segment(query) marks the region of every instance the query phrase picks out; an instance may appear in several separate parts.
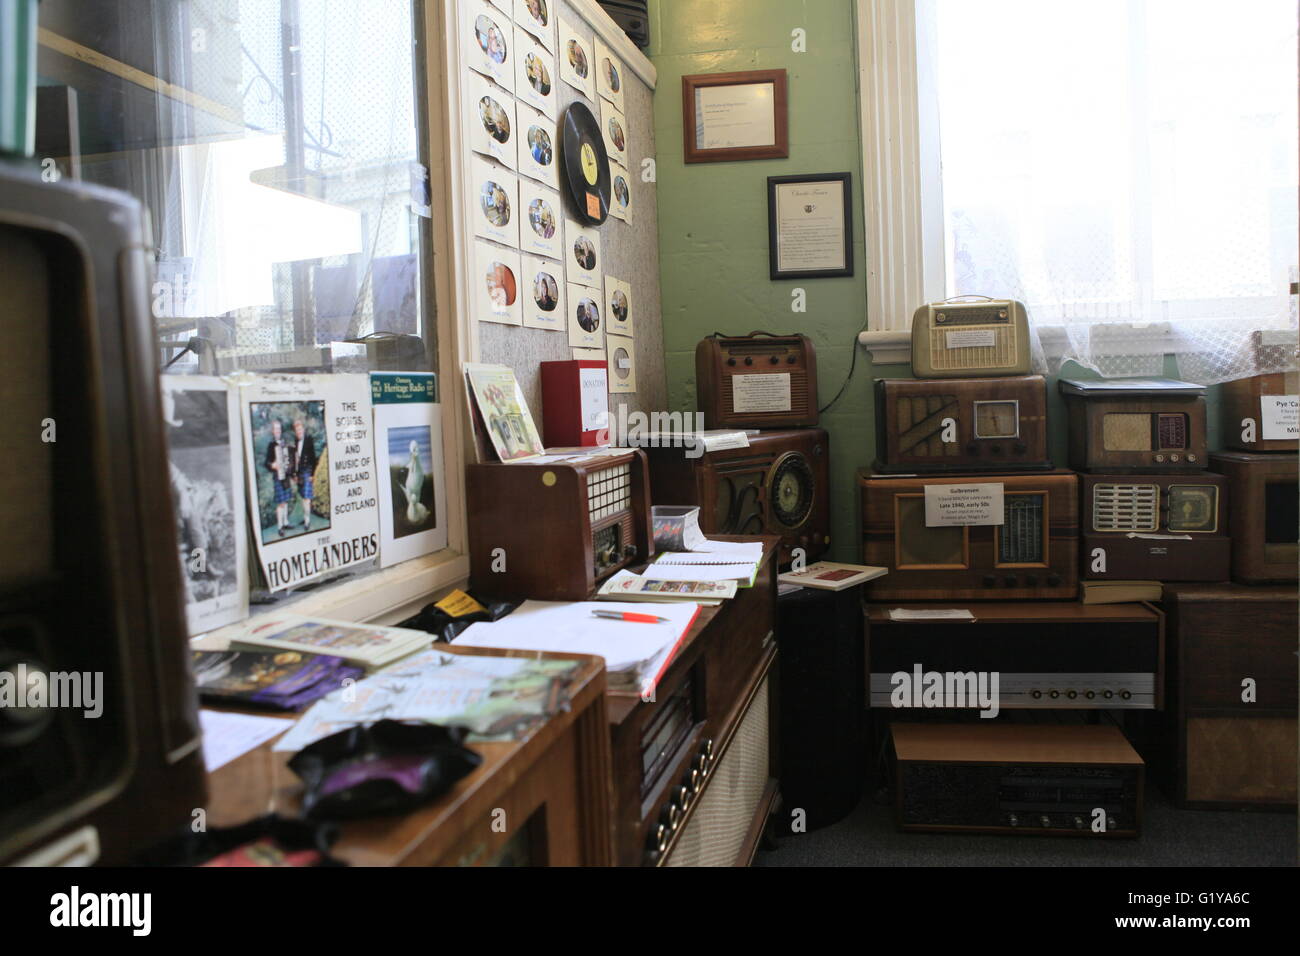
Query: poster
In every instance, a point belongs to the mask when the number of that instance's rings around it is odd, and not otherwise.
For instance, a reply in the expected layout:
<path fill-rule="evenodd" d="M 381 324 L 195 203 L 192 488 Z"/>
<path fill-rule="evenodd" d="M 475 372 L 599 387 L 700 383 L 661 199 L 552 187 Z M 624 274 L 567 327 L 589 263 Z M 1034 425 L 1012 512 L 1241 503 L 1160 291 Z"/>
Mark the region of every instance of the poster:
<path fill-rule="evenodd" d="M 516 73 L 515 92 L 519 100 L 539 110 L 553 121 L 556 117 L 558 96 L 556 88 L 557 77 L 554 57 L 547 49 L 522 30 L 516 30 Z"/>
<path fill-rule="evenodd" d="M 513 92 L 515 80 L 512 46 L 514 42 L 514 26 L 503 13 L 482 0 L 460 0 L 460 17 L 461 45 L 463 61 L 471 69 L 491 78 L 507 91 Z"/>
<path fill-rule="evenodd" d="M 485 321 L 521 326 L 520 283 L 520 257 L 518 252 L 478 240 L 474 245 L 474 270 L 471 276 L 471 290 L 475 319 Z"/>
<path fill-rule="evenodd" d="M 608 101 L 600 100 L 600 122 L 609 160 L 625 167 L 628 163 L 628 142 L 627 123 L 625 115 L 614 107 Z"/>
<path fill-rule="evenodd" d="M 521 219 L 519 247 L 522 252 L 549 257 L 558 260 L 563 258 L 563 237 L 560 226 L 562 205 L 560 194 L 529 180 L 521 180 L 519 184 L 519 196 Z"/>
<path fill-rule="evenodd" d="M 438 401 L 436 376 L 430 373 L 375 372 L 370 375 L 379 499 L 380 567 L 386 567 L 445 548 L 448 542 L 444 477 L 441 407 Z"/>
<path fill-rule="evenodd" d="M 378 558 L 378 513 L 368 375 L 362 374 L 257 376 L 240 390 L 252 535 L 264 584 L 271 591 L 281 591 Z"/>
<path fill-rule="evenodd" d="M 570 346 L 576 348 L 602 348 L 604 343 L 601 294 L 599 289 L 571 283 L 568 288 L 568 326 Z"/>
<path fill-rule="evenodd" d="M 184 582 L 188 630 L 191 637 L 247 617 L 249 589 L 243 475 L 242 433 L 237 393 L 216 377 L 164 375 L 161 382 L 171 487 L 177 522 L 178 546 Z"/>
<path fill-rule="evenodd" d="M 525 255 L 521 257 L 522 275 L 522 323 L 524 327 L 561 331 L 566 329 L 565 287 L 561 263 L 547 259 Z"/>
<path fill-rule="evenodd" d="M 606 329 L 609 334 L 632 337 L 634 333 L 634 319 L 632 305 L 632 292 L 630 284 L 607 274 L 604 278 L 605 303 L 606 309 Z"/>
<path fill-rule="evenodd" d="M 564 81 L 575 88 L 589 100 L 595 99 L 594 78 L 592 74 L 592 55 L 589 42 L 577 30 L 571 23 L 561 20 L 559 28 L 560 48 L 558 52 L 560 75 Z"/>
<path fill-rule="evenodd" d="M 594 39 L 595 63 L 595 78 L 598 95 L 612 103 L 620 111 L 624 111 L 623 74 L 623 65 L 599 36 Z"/>
<path fill-rule="evenodd" d="M 512 368 L 500 365 L 467 364 L 464 366 L 471 405 L 477 409 L 499 460 L 504 462 L 529 458 L 543 453 L 544 447 Z"/>
<path fill-rule="evenodd" d="M 554 189 L 558 189 L 560 181 L 556 156 L 557 127 L 553 121 L 525 105 L 519 104 L 517 111 L 517 120 L 520 133 L 517 139 L 517 168 L 522 175 L 538 181 Z"/>
<path fill-rule="evenodd" d="M 600 234 L 597 229 L 582 226 L 573 219 L 566 220 L 564 239 L 566 245 L 565 268 L 567 281 L 597 288 L 601 286 Z"/>

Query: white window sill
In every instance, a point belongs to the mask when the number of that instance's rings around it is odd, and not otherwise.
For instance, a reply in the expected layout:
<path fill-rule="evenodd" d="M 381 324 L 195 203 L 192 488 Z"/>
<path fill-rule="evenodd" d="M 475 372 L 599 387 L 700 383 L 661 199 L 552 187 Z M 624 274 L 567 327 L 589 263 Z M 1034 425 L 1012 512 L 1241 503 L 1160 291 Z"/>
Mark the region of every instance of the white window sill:
<path fill-rule="evenodd" d="M 1161 355 L 1173 352 L 1175 343 L 1171 324 L 1167 322 L 1156 322 L 1143 325 L 1112 323 L 1092 325 L 1090 351 L 1096 354 Z M 859 333 L 857 342 L 870 353 L 873 364 L 911 364 L 911 332 L 907 330 L 870 330 Z M 1069 340 L 1065 326 L 1036 326 L 1043 351 L 1048 358 L 1060 356 L 1069 352 Z"/>

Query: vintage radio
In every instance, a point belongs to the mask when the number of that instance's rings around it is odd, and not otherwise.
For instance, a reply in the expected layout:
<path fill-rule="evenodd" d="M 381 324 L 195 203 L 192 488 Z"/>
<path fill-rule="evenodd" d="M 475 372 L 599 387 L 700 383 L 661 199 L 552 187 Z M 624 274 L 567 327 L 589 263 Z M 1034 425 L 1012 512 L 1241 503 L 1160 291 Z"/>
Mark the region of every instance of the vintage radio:
<path fill-rule="evenodd" d="M 599 582 L 625 566 L 646 561 L 653 553 L 649 481 L 645 454 L 637 449 L 612 449 L 608 452 L 562 461 L 470 464 L 467 468 L 467 510 L 472 584 L 477 595 L 555 600 L 584 600 Z"/>
<path fill-rule="evenodd" d="M 128 863 L 133 855 L 187 822 L 206 797 L 198 703 L 190 667 L 181 567 L 168 471 L 155 338 L 149 307 L 152 248 L 142 207 L 126 194 L 69 180 L 51 184 L 26 167 L 0 163 L 0 271 L 4 276 L 6 313 L 0 323 L 0 428 L 7 461 L 0 473 L 0 686 L 32 689 L 46 676 L 54 707 L 30 701 L 0 707 L 0 864 Z"/>
<path fill-rule="evenodd" d="M 1046 385 L 1043 376 L 1019 376 L 1015 377 L 943 381 L 886 379 L 876 380 L 877 441 L 879 458 L 876 472 L 991 471 L 1050 470 L 1047 441 Z"/>
<path fill-rule="evenodd" d="M 889 567 L 889 574 L 866 585 L 869 600 L 1001 600 L 1027 598 L 1075 598 L 1078 584 L 1078 536 L 1077 475 L 1059 470 L 1032 475 L 891 477 L 860 471 L 864 541 L 863 562 L 868 565 Z M 927 498 L 955 493 L 940 490 L 949 485 L 972 490 L 972 497 L 1002 494 L 1001 524 L 935 525 L 927 523 Z"/>
<path fill-rule="evenodd" d="M 1070 602 L 968 604 L 953 609 L 968 611 L 971 617 L 922 620 L 893 620 L 891 612 L 898 604 L 868 604 L 865 613 L 869 682 L 869 700 L 871 708 L 902 709 L 933 707 L 917 693 L 910 696 L 894 692 L 903 685 L 896 675 L 912 678 L 918 667 L 922 674 L 998 675 L 997 709 L 1097 709 L 1158 710 L 1163 708 L 1162 658 L 1164 623 L 1162 614 L 1150 605 L 1136 603 L 1093 605 Z M 971 710 L 984 707 L 992 697 L 992 683 L 982 687 L 953 685 L 961 694 L 940 700 L 944 707 Z"/>
<path fill-rule="evenodd" d="M 1300 373 L 1293 371 L 1259 375 L 1224 383 L 1220 391 L 1223 443 L 1225 447 L 1250 452 L 1297 452 L 1300 446 L 1296 436 L 1300 420 Z"/>
<path fill-rule="evenodd" d="M 1117 379 L 1093 381 L 1061 379 L 1058 384 L 1068 409 L 1070 466 L 1076 470 L 1098 472 L 1194 472 L 1203 470 L 1207 459 L 1205 386 L 1168 379 Z"/>
<path fill-rule="evenodd" d="M 1087 579 L 1225 582 L 1229 578 L 1231 559 L 1227 481 L 1220 475 L 1203 472 L 1180 476 L 1084 474 L 1080 476 L 1082 555 L 1082 574 Z"/>
<path fill-rule="evenodd" d="M 647 448 L 655 503 L 667 505 L 698 505 L 700 528 L 706 534 L 773 534 L 781 536 L 779 562 L 784 565 L 792 560 L 794 548 L 802 549 L 808 562 L 825 552 L 829 544 L 829 436 L 822 428 L 767 431 L 749 436 L 749 447 L 709 451 L 690 458 L 692 450 L 679 448 Z"/>
<path fill-rule="evenodd" d="M 1029 329 L 1026 311 L 1022 303 L 1011 300 L 996 300 L 979 297 L 979 301 L 969 302 L 948 301 L 923 305 L 914 312 L 912 324 L 912 373 L 919 378 L 951 378 L 1024 375 L 1030 371 Z"/>
<path fill-rule="evenodd" d="M 1300 524 L 1300 482 L 1298 478 L 1299 454 L 1250 454 L 1239 452 L 1223 452 L 1210 455 L 1210 469 L 1226 477 L 1232 535 L 1232 577 L 1240 583 L 1259 583 L 1296 581 L 1300 550 L 1298 546 L 1298 528 Z"/>
<path fill-rule="evenodd" d="M 1019 724 L 984 721 L 962 724 L 909 723 L 895 721 L 891 727 L 896 778 L 896 822 L 903 831 L 967 831 L 1110 838 L 1139 836 L 1143 797 L 1144 763 L 1116 726 L 1096 724 Z"/>
<path fill-rule="evenodd" d="M 724 336 L 716 334 L 703 339 L 696 347 L 697 404 L 703 414 L 706 428 L 785 428 L 816 425 L 818 420 L 816 358 L 814 346 L 808 337 L 800 334 L 780 335 L 757 331 L 745 336 Z"/>

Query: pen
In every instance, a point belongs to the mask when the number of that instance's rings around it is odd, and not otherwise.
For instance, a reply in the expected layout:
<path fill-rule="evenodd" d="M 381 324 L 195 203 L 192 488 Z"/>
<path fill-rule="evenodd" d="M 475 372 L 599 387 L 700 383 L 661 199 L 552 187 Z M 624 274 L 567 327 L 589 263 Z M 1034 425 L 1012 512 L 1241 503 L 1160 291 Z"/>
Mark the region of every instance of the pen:
<path fill-rule="evenodd" d="M 668 623 L 670 619 L 654 615 L 638 613 L 598 610 L 593 610 L 592 615 L 599 618 L 629 622 L 652 623 Z"/>

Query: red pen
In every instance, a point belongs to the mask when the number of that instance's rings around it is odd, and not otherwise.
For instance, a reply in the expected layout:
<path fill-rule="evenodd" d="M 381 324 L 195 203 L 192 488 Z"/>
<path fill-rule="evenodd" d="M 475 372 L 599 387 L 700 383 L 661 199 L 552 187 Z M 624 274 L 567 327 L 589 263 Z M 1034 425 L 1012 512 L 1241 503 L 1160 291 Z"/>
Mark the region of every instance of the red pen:
<path fill-rule="evenodd" d="M 627 622 L 650 623 L 668 623 L 670 619 L 654 615 L 638 613 L 601 610 L 593 610 L 592 613 L 595 617 L 613 620 L 619 620 Z"/>

